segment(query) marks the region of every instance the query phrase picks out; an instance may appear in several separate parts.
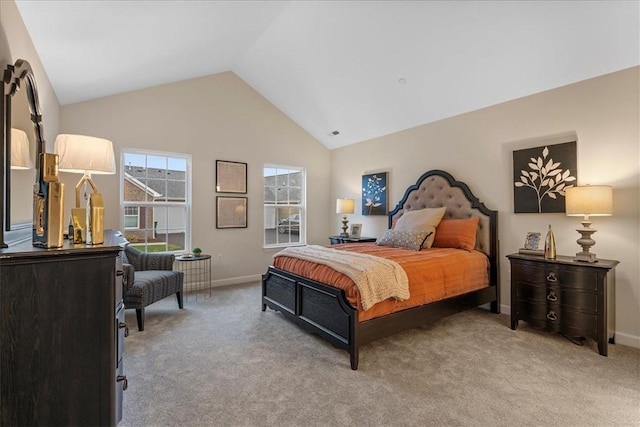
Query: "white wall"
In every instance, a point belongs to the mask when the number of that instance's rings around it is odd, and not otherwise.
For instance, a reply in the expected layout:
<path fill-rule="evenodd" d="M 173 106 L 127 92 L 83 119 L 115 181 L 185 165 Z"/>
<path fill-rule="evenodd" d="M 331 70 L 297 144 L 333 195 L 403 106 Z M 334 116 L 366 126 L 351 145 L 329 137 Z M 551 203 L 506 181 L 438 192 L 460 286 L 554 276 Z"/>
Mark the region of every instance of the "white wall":
<path fill-rule="evenodd" d="M 599 257 L 618 260 L 616 291 L 616 339 L 620 342 L 640 347 L 640 175 L 639 87 L 640 66 L 592 79 L 349 146 L 331 151 L 332 183 L 332 197 L 352 197 L 356 199 L 356 213 L 361 212 L 360 183 L 362 174 L 379 171 L 389 171 L 389 208 L 393 207 L 402 196 L 406 187 L 414 183 L 423 172 L 432 169 L 447 170 L 457 179 L 468 183 L 471 189 L 488 207 L 499 211 L 501 295 L 504 310 L 509 306 L 509 262 L 504 256 L 517 251 L 523 244 L 526 231 L 546 232 L 548 224 L 553 225 L 559 254 L 574 255 L 580 248 L 575 242 L 578 237 L 579 218 L 556 214 L 513 214 L 512 150 L 566 141 L 575 136 L 578 141 L 578 184 L 605 184 L 614 187 L 614 217 L 592 217 L 597 245 L 592 249 Z M 386 218 L 356 215 L 349 216 L 350 222 L 363 223 L 362 236 L 380 236 L 387 227 Z M 333 230 L 339 230 L 339 215 L 333 214 Z"/>
<path fill-rule="evenodd" d="M 213 278 L 216 285 L 256 279 L 265 272 L 275 250 L 263 250 L 263 165 L 269 163 L 306 167 L 309 186 L 307 197 L 308 241 L 312 243 L 326 243 L 330 218 L 326 214 L 325 206 L 329 203 L 329 150 L 314 139 L 234 74 L 227 72 L 65 106 L 61 110 L 61 128 L 63 132 L 84 134 L 112 139 L 118 160 L 123 147 L 192 154 L 192 247 L 197 246 L 214 257 Z M 215 160 L 248 162 L 248 229 L 215 229 Z M 117 174 L 112 176 L 102 175 L 93 177 L 105 200 L 105 223 L 107 228 L 121 228 L 119 213 L 119 179 Z M 61 173 L 63 181 L 70 187 L 80 178 L 76 175 Z M 69 210 L 74 200 L 68 193 L 64 209 Z"/>

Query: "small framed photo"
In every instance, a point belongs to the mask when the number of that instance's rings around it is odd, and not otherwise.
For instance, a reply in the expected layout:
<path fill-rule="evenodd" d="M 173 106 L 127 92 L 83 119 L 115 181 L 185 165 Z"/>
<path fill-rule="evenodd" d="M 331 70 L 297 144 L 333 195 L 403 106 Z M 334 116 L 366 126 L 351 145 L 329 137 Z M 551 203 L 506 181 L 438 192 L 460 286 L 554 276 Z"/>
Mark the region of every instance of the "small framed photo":
<path fill-rule="evenodd" d="M 541 233 L 539 232 L 528 232 L 526 236 L 525 242 L 524 245 L 524 249 L 531 250 L 538 250 L 539 248 L 540 243 L 541 239 Z"/>
<path fill-rule="evenodd" d="M 247 163 L 220 160 L 216 160 L 216 192 L 221 193 L 236 193 L 247 194 Z"/>
<path fill-rule="evenodd" d="M 351 224 L 350 234 L 349 236 L 350 238 L 359 239 L 361 235 L 361 232 L 362 224 Z"/>
<path fill-rule="evenodd" d="M 217 208 L 216 223 L 216 228 L 220 229 L 233 228 L 247 228 L 247 197 L 236 197 L 218 196 L 216 199 Z"/>

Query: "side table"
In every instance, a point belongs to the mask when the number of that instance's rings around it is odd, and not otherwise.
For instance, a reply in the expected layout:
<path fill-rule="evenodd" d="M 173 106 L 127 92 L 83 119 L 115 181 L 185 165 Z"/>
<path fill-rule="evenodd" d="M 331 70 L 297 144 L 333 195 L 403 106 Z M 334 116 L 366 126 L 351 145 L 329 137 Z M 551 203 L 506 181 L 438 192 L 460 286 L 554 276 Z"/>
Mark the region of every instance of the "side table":
<path fill-rule="evenodd" d="M 175 256 L 176 265 L 176 270 L 184 272 L 184 294 L 185 302 L 188 301 L 188 297 L 191 292 L 195 292 L 196 302 L 198 299 L 198 295 L 205 292 L 205 298 L 210 297 L 212 284 L 211 277 L 211 256 L 203 254 L 199 256 Z"/>
<path fill-rule="evenodd" d="M 600 259 L 594 263 L 574 261 L 572 257 L 558 256 L 554 261 L 538 256 L 519 254 L 507 255 L 511 264 L 511 329 L 516 330 L 521 319 L 536 327 L 553 332 L 558 332 L 575 342 L 577 337 L 588 337 L 597 341 L 599 353 L 604 356 L 608 355 L 607 342 L 614 344 L 615 322 L 615 268 L 619 261 Z"/>
<path fill-rule="evenodd" d="M 330 243 L 333 245 L 334 244 L 353 243 L 357 243 L 376 242 L 377 239 L 372 237 L 365 237 L 355 238 L 336 236 L 329 236 Z"/>

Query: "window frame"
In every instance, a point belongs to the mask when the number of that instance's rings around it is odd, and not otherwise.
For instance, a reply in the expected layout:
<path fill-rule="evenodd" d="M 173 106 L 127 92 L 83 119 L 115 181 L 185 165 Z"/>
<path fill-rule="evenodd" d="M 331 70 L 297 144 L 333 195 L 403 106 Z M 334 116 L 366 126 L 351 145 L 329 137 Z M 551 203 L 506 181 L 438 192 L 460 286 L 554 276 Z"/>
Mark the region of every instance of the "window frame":
<path fill-rule="evenodd" d="M 306 245 L 306 231 L 307 227 L 306 214 L 306 168 L 302 166 L 295 166 L 272 163 L 265 163 L 263 167 L 263 222 L 263 249 L 281 248 L 293 246 L 301 246 Z M 277 190 L 274 194 L 276 198 L 273 203 L 265 201 L 266 188 L 275 186 L 267 185 L 265 178 L 265 174 L 268 169 L 279 169 L 299 172 L 301 177 L 299 186 L 300 190 L 300 199 L 299 203 L 278 204 L 277 195 Z M 266 213 L 267 209 L 275 209 L 276 213 L 274 226 L 276 237 L 279 235 L 278 230 L 278 225 L 277 210 L 287 208 L 295 209 L 299 211 L 291 215 L 299 214 L 298 237 L 298 241 L 294 241 L 270 243 L 267 242 L 267 232 L 268 228 L 266 224 L 267 218 Z M 291 226 L 288 233 L 290 237 L 292 233 Z M 286 184 L 288 189 L 293 188 Z M 287 190 L 287 194 L 290 194 L 290 190 Z M 275 185 L 276 189 L 279 186 Z"/>
<path fill-rule="evenodd" d="M 192 221 L 191 217 L 192 207 L 192 156 L 188 154 L 164 151 L 148 150 L 132 148 L 122 148 L 120 155 L 120 193 L 119 197 L 120 203 L 119 219 L 121 230 L 126 231 L 135 230 L 132 228 L 125 228 L 125 207 L 136 207 L 138 210 L 138 230 L 149 230 L 149 227 L 140 228 L 141 223 L 140 218 L 143 211 L 146 212 L 148 208 L 163 208 L 167 209 L 177 207 L 184 208 L 185 221 L 184 238 L 184 248 L 178 249 L 173 251 L 169 250 L 161 252 L 172 253 L 182 253 L 189 250 L 191 246 L 191 239 L 192 233 L 191 229 Z M 185 181 L 185 201 L 171 201 L 170 199 L 162 201 L 125 201 L 125 173 L 127 173 L 127 166 L 125 162 L 126 155 L 136 155 L 150 157 L 164 157 L 182 160 L 186 162 Z M 140 250 L 145 250 L 149 240 L 145 236 L 145 248 Z M 172 180 L 166 177 L 162 179 L 166 182 Z"/>

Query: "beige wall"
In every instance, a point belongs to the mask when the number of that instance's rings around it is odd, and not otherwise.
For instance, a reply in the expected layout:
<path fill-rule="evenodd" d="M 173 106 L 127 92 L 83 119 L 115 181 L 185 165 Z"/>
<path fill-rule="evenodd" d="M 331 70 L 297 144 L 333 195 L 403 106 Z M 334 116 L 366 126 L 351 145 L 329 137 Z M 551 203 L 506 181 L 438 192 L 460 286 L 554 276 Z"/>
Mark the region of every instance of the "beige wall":
<path fill-rule="evenodd" d="M 61 130 L 66 133 L 80 133 L 111 139 L 114 143 L 118 164 L 122 148 L 133 148 L 191 154 L 193 176 L 192 245 L 214 256 L 213 277 L 217 285 L 255 279 L 267 269 L 275 250 L 263 250 L 262 170 L 265 163 L 272 163 L 306 167 L 309 186 L 307 197 L 308 243 L 326 243 L 330 219 L 325 208 L 329 202 L 330 152 L 234 74 L 227 72 L 61 107 Z M 248 229 L 215 229 L 215 159 L 247 162 L 248 166 Z M 115 176 L 93 176 L 105 199 L 107 228 L 121 228 L 119 213 L 119 169 Z M 79 176 L 62 173 L 64 182 L 70 187 Z M 69 209 L 74 200 L 68 192 L 65 205 Z M 222 263 L 217 259 L 222 254 Z"/>
<path fill-rule="evenodd" d="M 616 284 L 616 337 L 619 342 L 640 347 L 640 208 L 640 167 L 639 96 L 640 66 L 549 91 L 331 151 L 332 183 L 332 197 L 356 197 L 356 212 L 361 212 L 360 191 L 361 175 L 367 172 L 389 171 L 389 201 L 391 209 L 402 196 L 407 186 L 414 183 L 423 172 L 432 169 L 444 169 L 457 179 L 468 183 L 471 189 L 488 207 L 499 211 L 499 221 L 501 292 L 503 311 L 509 306 L 509 262 L 504 256 L 521 248 L 527 231 L 545 232 L 549 223 L 553 226 L 559 254 L 573 255 L 579 248 L 575 242 L 578 237 L 579 218 L 556 214 L 513 214 L 512 150 L 566 141 L 573 136 L 578 140 L 578 184 L 610 184 L 614 191 L 614 217 L 592 217 L 597 245 L 592 249 L 599 257 L 619 260 Z M 380 236 L 387 227 L 386 218 L 356 215 L 350 216 L 350 222 L 363 223 L 362 236 Z M 338 230 L 339 220 L 335 213 L 332 228 Z"/>

